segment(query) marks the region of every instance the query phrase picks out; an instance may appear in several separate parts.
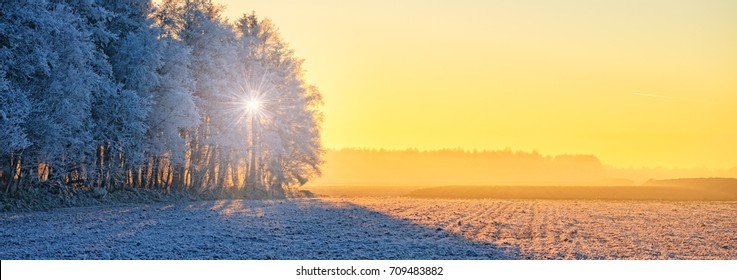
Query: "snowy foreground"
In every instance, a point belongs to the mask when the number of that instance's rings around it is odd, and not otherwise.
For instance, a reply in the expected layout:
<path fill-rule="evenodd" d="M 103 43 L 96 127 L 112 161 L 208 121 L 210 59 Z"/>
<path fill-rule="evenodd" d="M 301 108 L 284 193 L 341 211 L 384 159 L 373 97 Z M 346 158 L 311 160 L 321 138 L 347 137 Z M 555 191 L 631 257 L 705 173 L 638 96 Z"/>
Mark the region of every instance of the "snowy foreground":
<path fill-rule="evenodd" d="M 0 259 L 531 259 L 737 259 L 737 202 L 639 202 L 508 200 L 458 200 L 395 198 L 324 198 L 281 201 L 255 201 L 233 200 L 185 202 L 163 204 L 108 206 L 66 209 L 42 212 L 0 214 Z"/>

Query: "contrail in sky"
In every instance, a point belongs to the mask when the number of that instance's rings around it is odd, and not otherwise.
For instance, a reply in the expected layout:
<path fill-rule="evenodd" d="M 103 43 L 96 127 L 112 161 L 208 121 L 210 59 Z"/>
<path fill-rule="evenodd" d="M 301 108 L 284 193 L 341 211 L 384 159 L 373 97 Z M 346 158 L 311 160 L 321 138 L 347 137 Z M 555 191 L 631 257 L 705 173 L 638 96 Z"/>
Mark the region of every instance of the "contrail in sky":
<path fill-rule="evenodd" d="M 659 98 L 672 99 L 682 99 L 678 97 L 677 97 L 661 95 L 652 94 L 642 93 L 631 93 L 634 95 L 642 96 Z"/>

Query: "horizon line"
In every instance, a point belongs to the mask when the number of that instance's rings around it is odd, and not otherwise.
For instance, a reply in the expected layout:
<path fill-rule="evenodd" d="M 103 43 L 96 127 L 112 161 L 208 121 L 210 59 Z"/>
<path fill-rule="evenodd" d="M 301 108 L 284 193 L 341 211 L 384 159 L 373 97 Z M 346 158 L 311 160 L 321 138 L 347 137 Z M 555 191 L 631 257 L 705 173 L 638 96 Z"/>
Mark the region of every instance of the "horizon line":
<path fill-rule="evenodd" d="M 690 170 L 699 169 L 704 169 L 713 171 L 737 169 L 737 165 L 726 166 L 722 167 L 710 167 L 706 165 L 694 166 L 686 167 L 682 166 L 646 165 L 617 165 L 607 163 L 601 160 L 600 156 L 594 153 L 577 153 L 573 152 L 569 153 L 544 153 L 537 149 L 527 150 L 508 147 L 500 149 L 485 149 L 456 147 L 454 148 L 446 148 L 424 149 L 410 147 L 404 148 L 388 148 L 366 147 L 342 147 L 338 148 L 332 147 L 324 147 L 324 151 L 350 151 L 389 152 L 413 152 L 422 153 L 445 152 L 460 152 L 472 154 L 475 153 L 482 153 L 505 152 L 520 153 L 537 154 L 544 157 L 548 156 L 552 157 L 559 156 L 592 156 L 599 160 L 602 166 L 606 168 L 623 169 L 667 169 L 671 170 L 680 169 L 686 169 Z"/>

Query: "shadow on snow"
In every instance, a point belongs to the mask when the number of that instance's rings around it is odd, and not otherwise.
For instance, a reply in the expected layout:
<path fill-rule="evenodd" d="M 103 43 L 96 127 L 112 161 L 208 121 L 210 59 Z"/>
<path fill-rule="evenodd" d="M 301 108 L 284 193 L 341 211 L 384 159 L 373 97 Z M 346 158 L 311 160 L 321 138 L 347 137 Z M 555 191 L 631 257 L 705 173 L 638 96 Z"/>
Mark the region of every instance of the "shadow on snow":
<path fill-rule="evenodd" d="M 336 203 L 313 199 L 267 201 L 229 200 L 185 202 L 164 204 L 112 206 L 64 209 L 53 211 L 0 215 L 0 259 L 424 259 L 512 259 L 520 253 L 489 244 L 467 240 L 454 233 L 413 223 L 404 219 L 399 219 L 350 203 Z"/>

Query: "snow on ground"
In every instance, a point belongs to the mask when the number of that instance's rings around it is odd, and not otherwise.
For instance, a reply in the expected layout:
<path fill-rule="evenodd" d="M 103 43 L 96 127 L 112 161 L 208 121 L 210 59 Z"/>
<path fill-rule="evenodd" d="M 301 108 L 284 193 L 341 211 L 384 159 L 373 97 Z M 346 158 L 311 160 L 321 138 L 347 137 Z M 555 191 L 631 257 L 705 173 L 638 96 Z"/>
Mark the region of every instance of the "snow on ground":
<path fill-rule="evenodd" d="M 226 200 L 61 209 L 45 212 L 15 213 L 0 213 L 0 259 L 511 259 L 737 259 L 737 202 L 575 201 L 515 200 L 469 200 L 354 197 L 268 201 Z"/>
<path fill-rule="evenodd" d="M 281 201 L 261 201 L 231 200 L 184 202 L 164 204 L 113 206 L 61 209 L 45 212 L 17 213 L 0 213 L 0 259 L 489 259 L 510 258 L 493 245 L 473 242 L 441 230 L 414 224 L 407 220 L 394 218 L 379 212 L 371 211 L 346 201 L 310 199 Z"/>
<path fill-rule="evenodd" d="M 444 231 L 461 236 L 465 239 L 494 245 L 508 249 L 518 258 L 529 259 L 737 259 L 737 202 L 696 202 L 620 201 L 507 200 L 471 200 L 395 198 L 387 199 L 365 198 L 351 198 L 351 202 L 399 219 L 406 219 L 416 224 L 440 228 Z"/>

